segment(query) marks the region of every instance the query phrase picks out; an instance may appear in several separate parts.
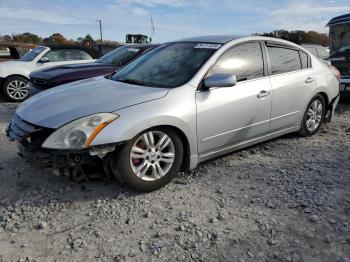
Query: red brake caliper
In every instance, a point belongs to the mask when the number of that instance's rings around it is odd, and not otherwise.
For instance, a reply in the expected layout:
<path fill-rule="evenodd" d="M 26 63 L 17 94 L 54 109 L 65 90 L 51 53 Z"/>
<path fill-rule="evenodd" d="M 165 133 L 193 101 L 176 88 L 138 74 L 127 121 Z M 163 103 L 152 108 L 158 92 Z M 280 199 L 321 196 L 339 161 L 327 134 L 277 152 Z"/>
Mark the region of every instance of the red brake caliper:
<path fill-rule="evenodd" d="M 132 161 L 135 166 L 139 165 L 141 163 L 142 159 L 140 158 L 133 158 Z M 142 141 L 140 141 L 136 146 L 142 149 L 145 149 L 146 147 Z"/>

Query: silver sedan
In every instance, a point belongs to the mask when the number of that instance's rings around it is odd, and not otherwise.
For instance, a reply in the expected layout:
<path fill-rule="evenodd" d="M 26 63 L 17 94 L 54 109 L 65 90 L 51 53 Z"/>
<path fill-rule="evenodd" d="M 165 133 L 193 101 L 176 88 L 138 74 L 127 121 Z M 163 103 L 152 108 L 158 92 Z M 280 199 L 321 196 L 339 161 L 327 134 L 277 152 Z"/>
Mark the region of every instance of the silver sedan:
<path fill-rule="evenodd" d="M 323 122 L 329 122 L 338 103 L 339 91 L 339 71 L 320 61 L 304 48 L 289 42 L 277 39 L 262 37 L 213 36 L 192 38 L 164 44 L 140 57 L 117 72 L 111 77 L 97 77 L 63 85 L 41 93 L 24 102 L 15 113 L 7 131 L 9 138 L 17 142 L 20 154 L 42 168 L 49 169 L 59 174 L 67 174 L 76 179 L 84 178 L 92 167 L 101 166 L 105 172 L 114 174 L 119 180 L 137 190 L 148 191 L 157 189 L 168 183 L 179 170 L 194 169 L 200 162 L 292 132 L 297 132 L 304 137 L 315 134 Z"/>

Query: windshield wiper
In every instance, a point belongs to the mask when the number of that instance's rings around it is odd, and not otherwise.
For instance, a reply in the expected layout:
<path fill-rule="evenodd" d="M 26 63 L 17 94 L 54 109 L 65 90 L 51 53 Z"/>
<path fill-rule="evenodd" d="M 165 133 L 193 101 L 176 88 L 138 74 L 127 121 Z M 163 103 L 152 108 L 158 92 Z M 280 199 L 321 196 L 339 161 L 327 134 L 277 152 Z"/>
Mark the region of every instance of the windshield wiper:
<path fill-rule="evenodd" d="M 130 84 L 137 85 L 144 85 L 144 84 L 138 81 L 130 79 L 116 79 L 116 81 L 117 81 Z"/>

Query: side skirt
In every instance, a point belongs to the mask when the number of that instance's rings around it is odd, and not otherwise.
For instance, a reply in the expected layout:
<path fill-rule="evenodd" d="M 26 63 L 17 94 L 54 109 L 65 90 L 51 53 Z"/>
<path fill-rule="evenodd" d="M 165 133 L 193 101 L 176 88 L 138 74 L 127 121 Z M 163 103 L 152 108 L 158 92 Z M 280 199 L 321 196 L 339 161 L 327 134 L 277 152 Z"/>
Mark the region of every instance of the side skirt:
<path fill-rule="evenodd" d="M 272 139 L 283 135 L 286 134 L 298 131 L 300 128 L 300 126 L 294 126 L 296 127 L 292 127 L 272 133 L 264 136 L 249 140 L 233 145 L 214 151 L 201 155 L 198 156 L 198 162 L 197 164 L 210 159 L 223 155 L 236 151 L 240 149 Z"/>

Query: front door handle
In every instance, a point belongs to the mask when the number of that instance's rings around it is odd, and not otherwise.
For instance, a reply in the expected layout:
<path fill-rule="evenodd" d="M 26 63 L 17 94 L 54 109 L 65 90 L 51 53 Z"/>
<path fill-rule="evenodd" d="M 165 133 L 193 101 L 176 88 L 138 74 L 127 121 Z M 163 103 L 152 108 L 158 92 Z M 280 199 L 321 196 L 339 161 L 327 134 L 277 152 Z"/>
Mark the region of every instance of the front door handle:
<path fill-rule="evenodd" d="M 265 90 L 264 90 L 260 91 L 260 92 L 257 96 L 258 98 L 262 98 L 267 96 L 270 95 L 270 92 Z"/>
<path fill-rule="evenodd" d="M 310 77 L 308 77 L 305 81 L 305 83 L 312 83 L 314 80 L 314 78 Z"/>

